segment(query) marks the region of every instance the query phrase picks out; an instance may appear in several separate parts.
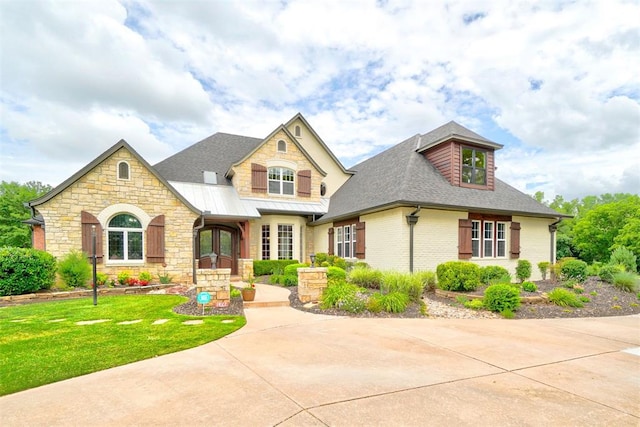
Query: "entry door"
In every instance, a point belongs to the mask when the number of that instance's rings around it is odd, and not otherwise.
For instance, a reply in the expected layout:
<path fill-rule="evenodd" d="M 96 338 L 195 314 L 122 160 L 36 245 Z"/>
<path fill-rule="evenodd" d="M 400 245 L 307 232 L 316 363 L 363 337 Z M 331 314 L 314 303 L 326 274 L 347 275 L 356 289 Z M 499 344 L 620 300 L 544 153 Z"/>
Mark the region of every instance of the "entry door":
<path fill-rule="evenodd" d="M 227 229 L 215 228 L 213 233 L 214 237 L 214 251 L 218 254 L 217 263 L 217 268 L 230 268 L 233 274 L 237 273 L 235 266 L 234 252 L 235 254 L 235 233 Z"/>

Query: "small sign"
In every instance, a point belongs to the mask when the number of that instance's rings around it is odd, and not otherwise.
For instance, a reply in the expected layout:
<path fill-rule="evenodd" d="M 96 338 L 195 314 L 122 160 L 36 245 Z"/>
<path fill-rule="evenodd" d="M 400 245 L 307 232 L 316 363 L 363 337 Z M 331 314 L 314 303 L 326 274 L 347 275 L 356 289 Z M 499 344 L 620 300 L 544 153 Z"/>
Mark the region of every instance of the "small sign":
<path fill-rule="evenodd" d="M 197 302 L 200 304 L 206 304 L 210 302 L 211 300 L 211 295 L 207 292 L 201 292 L 197 294 Z"/>

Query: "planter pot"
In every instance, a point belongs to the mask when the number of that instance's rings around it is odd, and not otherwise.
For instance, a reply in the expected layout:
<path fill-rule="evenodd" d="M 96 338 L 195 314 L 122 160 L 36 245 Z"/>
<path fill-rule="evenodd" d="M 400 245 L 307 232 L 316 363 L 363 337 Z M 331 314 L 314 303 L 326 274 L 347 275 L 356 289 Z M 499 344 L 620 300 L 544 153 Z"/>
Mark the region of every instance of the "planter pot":
<path fill-rule="evenodd" d="M 241 290 L 243 301 L 252 301 L 255 299 L 255 295 L 256 291 L 255 289 L 243 289 Z"/>

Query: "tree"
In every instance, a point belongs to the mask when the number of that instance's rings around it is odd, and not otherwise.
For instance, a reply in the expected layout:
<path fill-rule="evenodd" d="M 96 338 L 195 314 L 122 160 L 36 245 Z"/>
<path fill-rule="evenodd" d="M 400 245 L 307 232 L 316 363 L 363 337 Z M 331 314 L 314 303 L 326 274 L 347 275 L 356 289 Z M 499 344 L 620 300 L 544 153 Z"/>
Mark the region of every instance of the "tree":
<path fill-rule="evenodd" d="M 3 181 L 0 185 L 0 246 L 31 247 L 31 232 L 30 227 L 21 222 L 31 217 L 31 211 L 23 205 L 25 203 L 38 197 L 51 190 L 51 186 L 45 185 L 40 182 L 31 181 L 24 184 Z"/>
<path fill-rule="evenodd" d="M 629 220 L 620 230 L 614 240 L 614 245 L 609 249 L 614 250 L 620 247 L 625 247 L 633 252 L 638 260 L 640 260 L 640 217 L 634 217 Z M 640 270 L 640 263 L 639 268 Z"/>
<path fill-rule="evenodd" d="M 639 237 L 634 225 L 640 217 L 640 196 L 634 195 L 627 195 L 617 201 L 603 204 L 597 204 L 582 216 L 576 219 L 573 229 L 573 242 L 579 253 L 580 258 L 589 263 L 594 261 L 607 262 L 610 256 L 611 251 L 618 237 L 618 243 L 637 241 Z M 622 237 L 617 236 L 624 230 Z"/>

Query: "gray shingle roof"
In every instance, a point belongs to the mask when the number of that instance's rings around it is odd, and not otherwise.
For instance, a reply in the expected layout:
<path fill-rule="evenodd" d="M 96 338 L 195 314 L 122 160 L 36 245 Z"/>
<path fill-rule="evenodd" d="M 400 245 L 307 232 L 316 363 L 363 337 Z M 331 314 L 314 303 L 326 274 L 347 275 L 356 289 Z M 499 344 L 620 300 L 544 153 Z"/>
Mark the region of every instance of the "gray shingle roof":
<path fill-rule="evenodd" d="M 562 215 L 496 178 L 494 191 L 479 190 L 451 185 L 425 157 L 417 151 L 417 146 L 424 150 L 423 136 L 416 135 L 351 168 L 355 173 L 331 198 L 328 213 L 317 222 L 322 223 L 378 210 L 391 206 L 418 206 L 443 208 L 457 210 L 489 212 L 508 214 L 520 214 L 544 217 L 558 217 Z M 431 144 L 445 138 L 451 127 L 450 123 L 438 129 L 436 134 L 426 133 Z M 466 137 L 480 138 L 490 145 L 500 146 L 466 129 Z M 452 122 L 459 132 L 462 126 Z"/>
<path fill-rule="evenodd" d="M 418 152 L 422 152 L 431 147 L 447 140 L 454 138 L 472 142 L 498 149 L 504 147 L 501 145 L 489 140 L 478 134 L 460 125 L 454 121 L 451 121 L 421 136 L 418 142 Z"/>
<path fill-rule="evenodd" d="M 230 181 L 224 178 L 231 165 L 240 160 L 257 147 L 264 139 L 221 133 L 216 133 L 154 165 L 155 170 L 168 181 L 203 183 L 203 171 L 216 172 L 218 177 L 218 184 L 224 184 L 231 185 Z"/>

